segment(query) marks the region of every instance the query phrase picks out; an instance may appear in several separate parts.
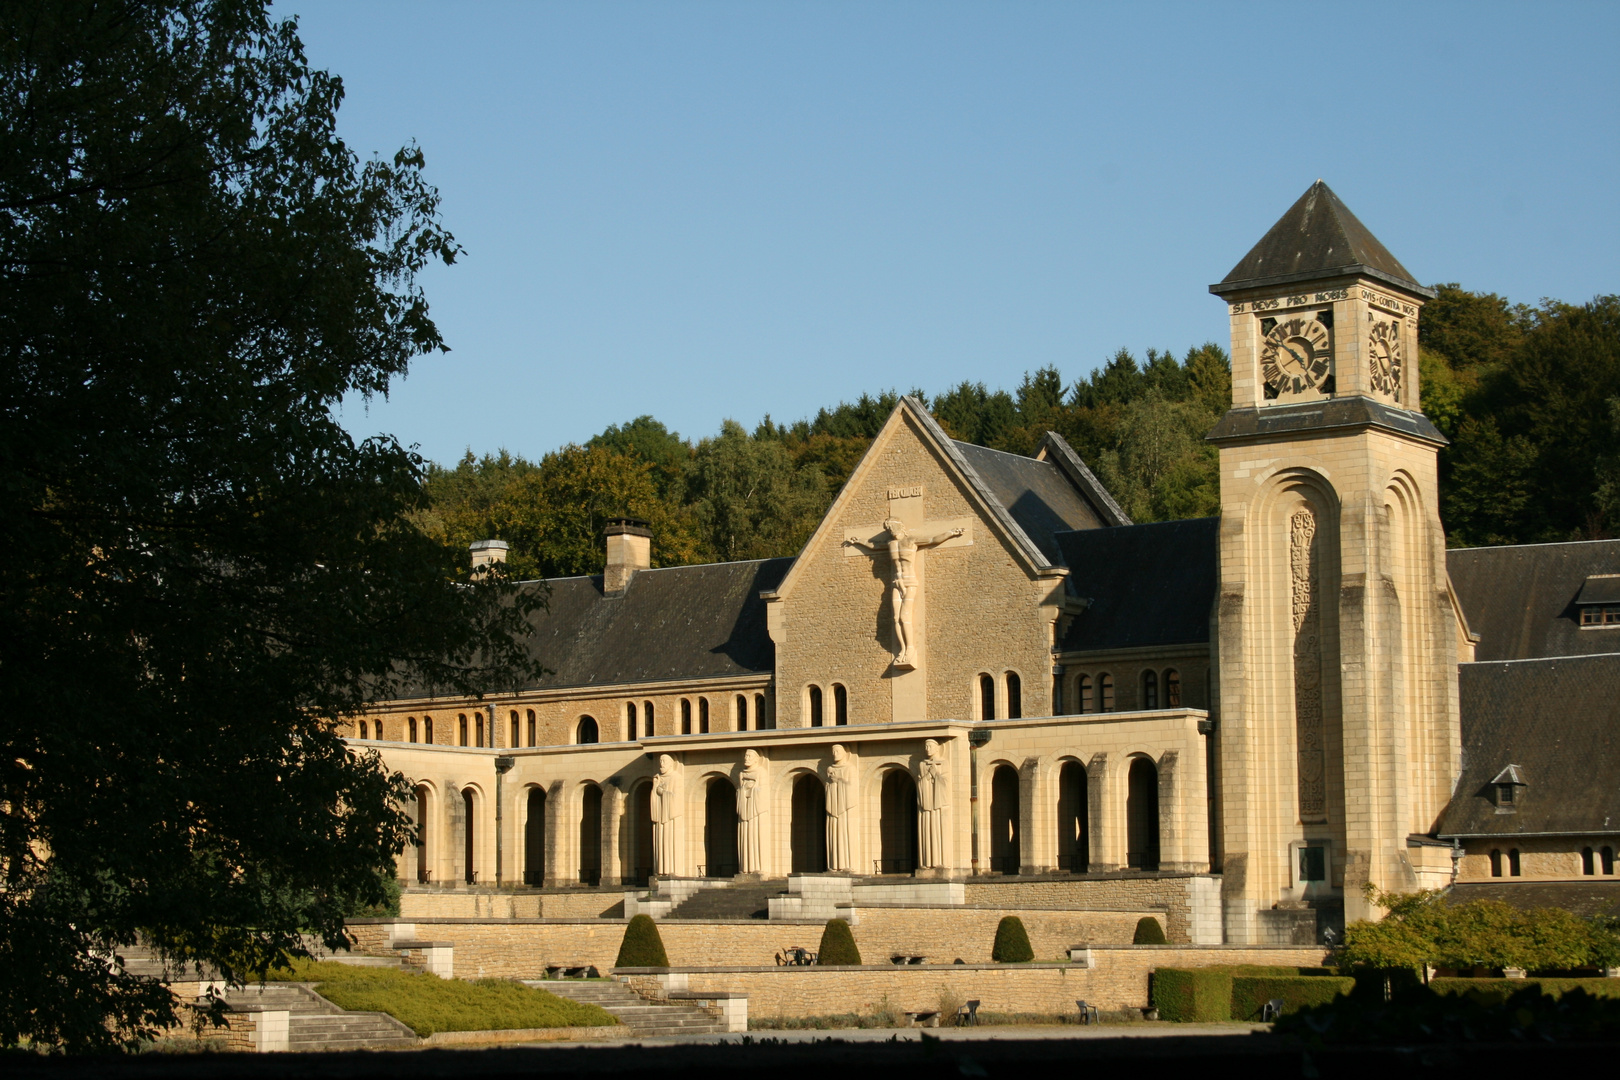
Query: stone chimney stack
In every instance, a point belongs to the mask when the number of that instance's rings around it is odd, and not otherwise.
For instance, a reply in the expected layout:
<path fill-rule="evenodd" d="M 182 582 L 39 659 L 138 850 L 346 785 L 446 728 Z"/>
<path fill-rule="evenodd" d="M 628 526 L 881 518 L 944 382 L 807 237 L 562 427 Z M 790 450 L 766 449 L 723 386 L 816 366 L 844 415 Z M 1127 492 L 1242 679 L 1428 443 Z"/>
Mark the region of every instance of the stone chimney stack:
<path fill-rule="evenodd" d="M 611 518 L 606 527 L 606 566 L 604 574 L 604 591 L 608 593 L 622 592 L 628 585 L 635 572 L 650 567 L 651 532 L 646 521 L 630 518 Z"/>
<path fill-rule="evenodd" d="M 482 540 L 474 542 L 470 545 L 472 569 L 472 575 L 475 579 L 484 575 L 486 566 L 497 563 L 506 564 L 509 543 L 499 540 Z"/>

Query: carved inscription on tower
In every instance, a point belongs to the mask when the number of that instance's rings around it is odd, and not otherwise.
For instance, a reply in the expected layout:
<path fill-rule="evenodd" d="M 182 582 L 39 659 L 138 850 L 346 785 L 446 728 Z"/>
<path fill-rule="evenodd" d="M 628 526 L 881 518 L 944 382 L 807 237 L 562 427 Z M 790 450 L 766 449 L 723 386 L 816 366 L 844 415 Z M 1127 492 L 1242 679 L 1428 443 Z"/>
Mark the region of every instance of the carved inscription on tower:
<path fill-rule="evenodd" d="M 1323 721 L 1321 626 L 1316 518 L 1308 508 L 1295 511 L 1290 522 L 1290 554 L 1294 655 L 1295 712 L 1300 816 L 1303 822 L 1326 821 L 1325 764 Z"/>

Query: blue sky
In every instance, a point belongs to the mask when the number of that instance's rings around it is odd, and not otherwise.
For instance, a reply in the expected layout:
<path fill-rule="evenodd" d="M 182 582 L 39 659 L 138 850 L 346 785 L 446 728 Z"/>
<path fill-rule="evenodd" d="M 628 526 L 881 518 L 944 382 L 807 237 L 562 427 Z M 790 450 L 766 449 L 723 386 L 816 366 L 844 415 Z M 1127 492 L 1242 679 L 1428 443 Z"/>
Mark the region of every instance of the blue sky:
<path fill-rule="evenodd" d="M 362 156 L 418 141 L 466 258 L 423 279 L 451 354 L 422 357 L 386 401 L 346 405 L 343 420 L 358 435 L 386 430 L 440 462 L 504 447 L 531 457 L 647 412 L 689 437 L 714 433 L 724 418 L 793 420 L 868 390 L 943 389 L 965 378 L 1013 388 L 1026 370 L 1055 364 L 1071 382 L 1122 347 L 1184 349 L 1226 335 L 1222 305 L 1207 292 L 1316 177 L 1322 177 L 1422 282 L 1451 281 L 1528 302 L 1546 295 L 1576 301 L 1620 289 L 1620 4 L 1470 4 L 640 3 L 437 3 L 277 0 L 277 14 L 298 14 L 311 61 L 344 77 L 340 132 Z"/>

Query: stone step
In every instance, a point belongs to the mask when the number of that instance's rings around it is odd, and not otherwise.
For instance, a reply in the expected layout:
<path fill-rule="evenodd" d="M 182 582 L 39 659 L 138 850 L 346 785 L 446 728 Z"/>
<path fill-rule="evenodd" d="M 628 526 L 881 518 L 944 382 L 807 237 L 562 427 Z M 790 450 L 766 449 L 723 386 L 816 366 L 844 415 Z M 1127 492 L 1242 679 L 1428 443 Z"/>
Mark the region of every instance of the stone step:
<path fill-rule="evenodd" d="M 674 906 L 664 918 L 669 919 L 767 919 L 769 899 L 786 893 L 786 879 L 764 881 L 757 884 L 735 885 L 724 888 L 705 889 Z"/>
<path fill-rule="evenodd" d="M 589 983 L 562 981 L 527 981 L 525 985 L 551 991 L 569 999 L 598 1005 L 614 1016 L 635 1035 L 646 1036 L 677 1034 L 704 1034 L 723 1033 L 726 1027 L 716 1018 L 694 1005 L 650 1001 L 639 996 L 625 983 Z"/>

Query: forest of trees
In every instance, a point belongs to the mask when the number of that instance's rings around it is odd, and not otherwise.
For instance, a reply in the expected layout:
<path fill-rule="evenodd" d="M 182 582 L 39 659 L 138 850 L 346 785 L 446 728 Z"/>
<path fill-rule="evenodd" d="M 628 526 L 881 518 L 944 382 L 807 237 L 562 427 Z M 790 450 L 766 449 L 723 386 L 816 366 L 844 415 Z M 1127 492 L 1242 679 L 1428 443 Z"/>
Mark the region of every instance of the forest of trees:
<path fill-rule="evenodd" d="M 656 566 L 792 555 L 801 547 L 897 402 L 892 391 L 819 410 L 814 417 L 782 426 L 767 415 L 752 431 L 728 419 L 718 434 L 692 442 L 649 415 L 612 426 L 583 445 L 567 445 L 534 462 L 506 453 L 428 468 L 426 530 L 463 548 L 475 539 L 500 538 L 511 544 L 510 559 L 519 575 L 563 576 L 600 572 L 605 561 L 601 533 L 607 518 L 624 515 L 648 519 L 655 534 L 653 557 Z M 1547 300 L 1532 307 L 1445 283 L 1420 320 L 1422 408 L 1453 444 L 1441 454 L 1441 512 L 1452 546 L 1594 539 L 1620 534 L 1620 296 L 1603 296 L 1581 306 Z M 1122 349 L 1088 376 L 1069 384 L 1053 366 L 1027 374 L 1012 392 L 968 381 L 933 396 L 913 390 L 947 431 L 960 440 L 1031 455 L 1048 429 L 1063 434 L 1138 523 L 1218 513 L 1217 455 L 1203 437 L 1230 404 L 1230 363 L 1222 347 L 1209 342 L 1177 356 L 1149 348 L 1143 360 Z"/>

